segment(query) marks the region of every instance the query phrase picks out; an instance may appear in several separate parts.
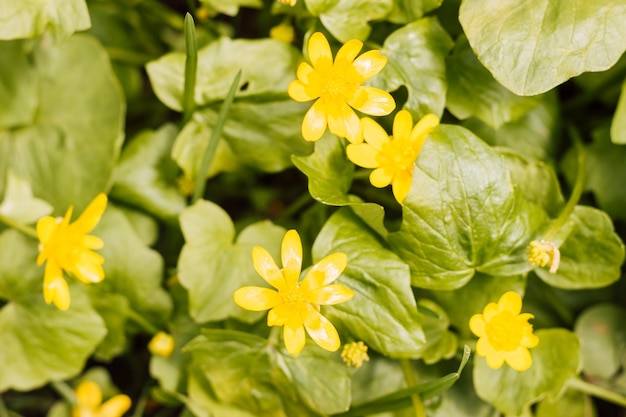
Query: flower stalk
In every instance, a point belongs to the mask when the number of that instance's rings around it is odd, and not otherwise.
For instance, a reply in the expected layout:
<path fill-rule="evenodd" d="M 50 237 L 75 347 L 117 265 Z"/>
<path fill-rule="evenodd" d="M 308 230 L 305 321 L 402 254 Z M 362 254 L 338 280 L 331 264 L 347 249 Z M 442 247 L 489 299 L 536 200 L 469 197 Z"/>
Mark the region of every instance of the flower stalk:
<path fill-rule="evenodd" d="M 191 118 L 196 106 L 195 103 L 195 89 L 197 73 L 197 66 L 198 58 L 194 20 L 190 13 L 187 13 L 184 21 L 184 31 L 186 51 L 185 72 L 183 99 L 183 124 L 186 124 Z"/>
<path fill-rule="evenodd" d="M 615 392 L 605 388 L 585 381 L 577 377 L 567 380 L 567 387 L 592 396 L 612 403 L 622 407 L 626 407 L 626 397 L 623 396 Z"/>
<path fill-rule="evenodd" d="M 35 229 L 0 213 L 0 222 L 12 228 L 21 232 L 27 236 L 32 237 L 30 238 L 38 239 L 37 233 Z"/>
<path fill-rule="evenodd" d="M 406 359 L 402 359 L 399 361 L 402 369 L 403 374 L 408 387 L 412 387 L 418 385 L 418 382 L 411 364 L 410 360 Z M 411 395 L 411 401 L 417 417 L 426 417 L 424 406 L 420 396 L 417 392 Z"/>

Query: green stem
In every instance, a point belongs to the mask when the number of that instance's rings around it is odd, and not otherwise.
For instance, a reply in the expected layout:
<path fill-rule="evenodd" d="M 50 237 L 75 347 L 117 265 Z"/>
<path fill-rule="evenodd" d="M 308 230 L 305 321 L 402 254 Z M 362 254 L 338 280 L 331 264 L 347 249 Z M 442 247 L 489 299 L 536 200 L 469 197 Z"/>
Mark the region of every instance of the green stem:
<path fill-rule="evenodd" d="M 230 87 L 230 89 L 221 107 L 219 115 L 203 157 L 200 167 L 196 174 L 194 193 L 192 199 L 194 203 L 203 196 L 206 184 L 206 175 L 212 162 L 229 111 L 239 84 L 241 76 L 241 70 L 239 70 L 234 79 Z"/>
<path fill-rule="evenodd" d="M 557 218 L 543 238 L 543 240 L 550 241 L 555 237 L 559 230 L 568 220 L 575 208 L 582 194 L 585 183 L 585 173 L 586 169 L 585 164 L 585 152 L 582 146 L 579 134 L 573 129 L 570 129 L 570 133 L 573 138 L 577 152 L 577 174 L 573 190 L 565 206 Z"/>
<path fill-rule="evenodd" d="M 5 405 L 5 404 L 1 394 L 0 397 L 0 417 L 10 417 L 9 411 Z"/>
<path fill-rule="evenodd" d="M 3 223 L 8 226 L 19 231 L 28 236 L 38 240 L 38 236 L 35 229 L 11 218 L 4 215 L 0 214 L 0 223 Z"/>
<path fill-rule="evenodd" d="M 63 381 L 52 381 L 50 384 L 55 391 L 72 407 L 75 407 L 77 404 L 77 400 L 75 392 L 68 385 L 68 384 Z"/>
<path fill-rule="evenodd" d="M 582 393 L 590 395 L 623 407 L 626 407 L 626 397 L 602 387 L 582 380 L 578 378 L 572 378 L 567 381 L 567 387 L 578 391 Z"/>
<path fill-rule="evenodd" d="M 139 400 L 136 404 L 135 409 L 132 415 L 132 417 L 142 417 L 144 414 L 144 412 L 148 402 L 149 393 L 149 389 L 146 387 L 143 391 L 141 396 Z"/>
<path fill-rule="evenodd" d="M 411 364 L 410 360 L 406 359 L 402 359 L 399 361 L 401 366 L 407 386 L 410 387 L 416 386 L 418 382 Z M 415 393 L 411 396 L 411 400 L 416 413 L 416 417 L 425 417 L 425 410 L 419 394 Z"/>
<path fill-rule="evenodd" d="M 139 313 L 129 308 L 127 312 L 127 317 L 138 325 L 148 333 L 153 335 L 159 332 L 160 330 L 142 317 Z"/>
<path fill-rule="evenodd" d="M 186 124 L 190 120 L 192 115 L 195 110 L 195 89 L 197 72 L 198 60 L 195 27 L 193 18 L 190 13 L 185 14 L 184 27 L 184 31 L 186 51 L 185 71 L 183 101 L 183 124 Z"/>

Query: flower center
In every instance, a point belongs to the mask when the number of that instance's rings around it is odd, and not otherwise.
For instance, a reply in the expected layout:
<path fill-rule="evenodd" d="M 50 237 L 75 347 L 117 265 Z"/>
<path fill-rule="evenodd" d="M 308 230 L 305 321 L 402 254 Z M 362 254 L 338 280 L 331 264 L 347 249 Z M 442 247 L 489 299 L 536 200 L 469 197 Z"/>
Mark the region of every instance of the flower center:
<path fill-rule="evenodd" d="M 281 295 L 285 304 L 303 303 L 306 302 L 305 298 L 301 289 L 297 286 L 281 293 Z"/>
<path fill-rule="evenodd" d="M 510 352 L 514 350 L 520 345 L 524 332 L 524 328 L 529 323 L 525 323 L 517 319 L 517 316 L 507 311 L 502 311 L 492 318 L 486 325 L 486 334 L 489 342 L 495 350 L 506 351 Z"/>
<path fill-rule="evenodd" d="M 376 158 L 379 166 L 395 172 L 400 171 L 406 171 L 412 173 L 416 156 L 414 151 L 408 142 L 404 140 L 394 140 L 390 136 L 390 141 L 384 144 L 382 150 L 377 154 Z"/>

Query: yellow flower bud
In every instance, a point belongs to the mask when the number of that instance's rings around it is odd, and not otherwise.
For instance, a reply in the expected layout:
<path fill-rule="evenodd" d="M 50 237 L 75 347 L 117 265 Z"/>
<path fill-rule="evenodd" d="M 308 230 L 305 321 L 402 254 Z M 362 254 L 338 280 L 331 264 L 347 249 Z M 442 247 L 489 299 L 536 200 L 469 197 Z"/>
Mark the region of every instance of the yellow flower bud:
<path fill-rule="evenodd" d="M 294 7 L 297 1 L 297 0 L 277 0 L 277 2 L 287 5 Z"/>
<path fill-rule="evenodd" d="M 290 25 L 283 23 L 275 26 L 271 28 L 269 34 L 271 38 L 282 41 L 286 43 L 291 43 L 295 36 L 294 28 Z"/>
<path fill-rule="evenodd" d="M 347 365 L 357 368 L 361 367 L 363 363 L 369 361 L 369 357 L 367 354 L 368 347 L 361 341 L 357 342 L 353 342 L 345 344 L 341 354 L 342 358 Z"/>
<path fill-rule="evenodd" d="M 549 273 L 556 273 L 560 262 L 560 251 L 553 242 L 542 240 L 533 240 L 529 245 L 526 252 L 528 260 L 532 266 L 538 266 L 545 267 L 546 265 L 550 265 Z"/>
<path fill-rule="evenodd" d="M 170 356 L 175 346 L 175 342 L 172 336 L 164 332 L 158 332 L 151 340 L 148 345 L 149 351 L 154 355 L 161 356 L 166 358 Z"/>

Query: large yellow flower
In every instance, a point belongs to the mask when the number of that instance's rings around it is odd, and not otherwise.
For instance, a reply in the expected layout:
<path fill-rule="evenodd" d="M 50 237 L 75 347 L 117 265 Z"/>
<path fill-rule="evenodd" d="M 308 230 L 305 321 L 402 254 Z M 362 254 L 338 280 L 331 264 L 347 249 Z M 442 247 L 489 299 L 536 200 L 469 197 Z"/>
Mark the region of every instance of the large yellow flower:
<path fill-rule="evenodd" d="M 43 289 L 45 302 L 49 304 L 53 302 L 59 309 L 64 310 L 68 309 L 70 305 L 70 295 L 68 286 L 63 277 L 63 271 L 86 283 L 93 283 L 101 281 L 104 277 L 104 272 L 101 265 L 105 259 L 91 250 L 103 247 L 103 241 L 98 237 L 87 235 L 98 223 L 107 205 L 107 196 L 100 193 L 89 205 L 82 214 L 75 222 L 70 224 L 73 206 L 69 207 L 63 218 L 44 217 L 39 220 L 36 227 L 40 243 L 37 264 L 40 265 L 46 262 Z"/>
<path fill-rule="evenodd" d="M 402 203 L 411 188 L 414 163 L 419 154 L 427 136 L 439 123 L 438 117 L 430 113 L 424 117 L 414 126 L 411 114 L 405 110 L 401 110 L 396 114 L 393 125 L 393 135 L 389 136 L 382 127 L 370 118 L 362 118 L 362 124 L 366 143 L 347 145 L 347 156 L 353 163 L 366 168 L 374 168 L 370 176 L 370 182 L 376 187 L 382 188 L 392 183 L 393 194 L 398 202 Z"/>
<path fill-rule="evenodd" d="M 471 317 L 469 324 L 472 332 L 479 337 L 476 347 L 477 355 L 485 356 L 488 366 L 497 370 L 505 362 L 518 371 L 527 370 L 532 364 L 532 358 L 528 349 L 536 346 L 539 342 L 538 337 L 533 334 L 533 327 L 527 321 L 535 316 L 527 313 L 521 314 L 522 300 L 518 293 L 510 291 L 501 296 L 498 303 L 490 303 L 484 309 L 483 314 L 477 314 Z"/>
<path fill-rule="evenodd" d="M 72 417 L 120 417 L 131 407 L 131 399 L 126 395 L 122 394 L 116 395 L 102 404 L 102 393 L 99 385 L 91 381 L 82 381 L 76 389 L 77 406 L 72 409 Z"/>
<path fill-rule="evenodd" d="M 347 256 L 342 253 L 334 253 L 324 258 L 310 269 L 303 280 L 299 281 L 302 264 L 302 248 L 299 235 L 294 229 L 285 234 L 282 243 L 281 255 L 283 268 L 279 269 L 270 254 L 262 247 L 254 247 L 252 253 L 254 267 L 264 280 L 279 291 L 261 287 L 243 287 L 234 292 L 234 300 L 242 308 L 254 311 L 270 310 L 267 317 L 267 326 L 284 326 L 283 335 L 286 348 L 289 353 L 296 355 L 302 350 L 305 344 L 305 330 L 318 345 L 329 351 L 336 351 L 340 345 L 339 335 L 332 323 L 320 313 L 320 305 L 333 305 L 349 300 L 354 296 L 354 292 L 340 284 L 330 284 L 338 278 L 347 264 Z"/>
<path fill-rule="evenodd" d="M 361 85 L 382 70 L 388 59 L 376 50 L 369 51 L 356 58 L 363 45 L 360 40 L 351 40 L 340 48 L 334 60 L 328 41 L 322 33 L 316 32 L 310 38 L 308 44 L 308 56 L 312 66 L 305 62 L 301 63 L 297 71 L 297 80 L 292 81 L 288 88 L 289 96 L 300 103 L 318 99 L 305 115 L 302 126 L 302 135 L 306 141 L 316 141 L 322 136 L 327 126 L 334 135 L 347 138 L 352 143 L 362 143 L 362 130 L 359 118 L 352 108 L 356 109 L 368 115 L 379 116 L 389 114 L 395 107 L 395 102 L 389 93 L 377 88 Z"/>

